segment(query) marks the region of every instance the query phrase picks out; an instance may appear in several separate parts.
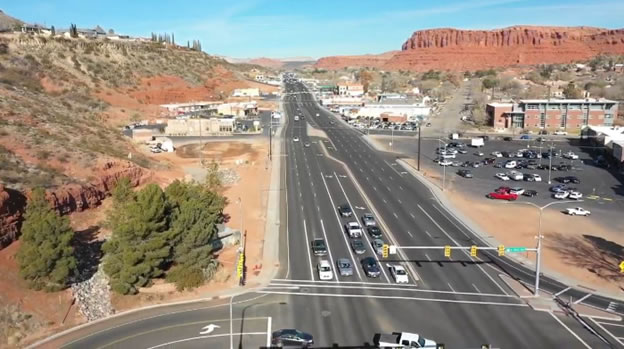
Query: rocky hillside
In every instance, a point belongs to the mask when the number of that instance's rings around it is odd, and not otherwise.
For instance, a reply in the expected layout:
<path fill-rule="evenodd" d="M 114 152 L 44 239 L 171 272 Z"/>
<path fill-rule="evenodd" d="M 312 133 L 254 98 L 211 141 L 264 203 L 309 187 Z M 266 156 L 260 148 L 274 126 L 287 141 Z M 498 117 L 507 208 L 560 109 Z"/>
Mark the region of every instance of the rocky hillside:
<path fill-rule="evenodd" d="M 366 66 L 389 70 L 402 70 L 425 71 L 430 69 L 460 71 L 517 65 L 525 65 L 574 62 L 586 60 L 600 54 L 624 54 L 624 29 L 613 30 L 589 27 L 545 27 L 515 26 L 496 30 L 477 30 L 437 29 L 417 31 L 402 45 L 402 50 L 386 60 L 371 60 L 369 56 L 352 56 L 345 59 L 338 57 L 329 57 L 318 60 L 317 66 L 325 68 L 341 68 L 349 66 Z"/>
<path fill-rule="evenodd" d="M 132 121 L 157 118 L 161 115 L 158 104 L 196 100 L 218 99 L 220 95 L 227 95 L 234 88 L 248 86 L 238 74 L 251 67 L 234 65 L 200 52 L 153 42 L 121 42 L 39 37 L 23 34 L 0 34 L 0 243 L 9 241 L 14 237 L 25 195 L 34 187 L 41 186 L 47 188 L 50 201 L 62 214 L 98 205 L 119 178 L 128 174 L 136 185 L 149 176 L 152 170 L 162 165 L 152 161 L 121 134 L 120 126 Z"/>

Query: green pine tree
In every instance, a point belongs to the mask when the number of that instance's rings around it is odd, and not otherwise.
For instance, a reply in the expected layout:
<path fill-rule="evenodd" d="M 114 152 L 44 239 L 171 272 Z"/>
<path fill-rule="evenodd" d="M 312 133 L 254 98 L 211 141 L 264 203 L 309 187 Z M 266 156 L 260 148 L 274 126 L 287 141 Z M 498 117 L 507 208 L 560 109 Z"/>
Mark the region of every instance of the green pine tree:
<path fill-rule="evenodd" d="M 162 276 L 171 252 L 171 248 L 166 239 L 166 232 L 168 228 L 168 204 L 161 188 L 155 184 L 150 184 L 141 190 L 126 203 L 115 203 L 117 209 L 123 210 L 123 219 L 111 219 L 113 235 L 110 240 L 103 245 L 103 249 L 106 254 L 104 262 L 104 270 L 111 279 L 111 286 L 114 291 L 123 294 L 136 294 L 139 288 L 149 285 L 152 279 Z"/>
<path fill-rule="evenodd" d="M 71 244 L 74 233 L 67 217 L 62 217 L 50 207 L 43 189 L 37 188 L 33 192 L 26 208 L 24 222 L 22 226 L 21 244 L 17 257 L 21 277 L 28 281 L 30 287 L 37 289 L 44 289 L 48 291 L 55 291 L 65 288 L 76 271 L 76 261 L 73 248 Z"/>
<path fill-rule="evenodd" d="M 168 240 L 173 249 L 172 261 L 174 265 L 167 275 L 168 280 L 175 283 L 179 290 L 200 286 L 207 278 L 211 277 L 218 265 L 213 256 L 213 243 L 218 229 L 216 225 L 223 222 L 223 210 L 225 206 L 225 198 L 201 185 L 194 183 L 184 183 L 177 181 L 169 186 L 166 191 L 169 200 L 174 206 L 172 210 L 172 221 L 168 236 Z"/>

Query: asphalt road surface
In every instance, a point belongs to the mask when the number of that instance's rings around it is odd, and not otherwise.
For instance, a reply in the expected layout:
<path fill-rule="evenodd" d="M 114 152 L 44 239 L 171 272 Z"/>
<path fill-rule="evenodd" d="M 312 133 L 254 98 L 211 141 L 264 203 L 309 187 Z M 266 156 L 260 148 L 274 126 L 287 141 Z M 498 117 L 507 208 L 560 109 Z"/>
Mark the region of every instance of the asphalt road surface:
<path fill-rule="evenodd" d="M 509 259 L 482 252 L 476 258 L 457 250 L 447 259 L 439 249 L 401 249 L 399 253 L 384 259 L 373 251 L 370 237 L 365 232 L 362 239 L 367 251 L 358 255 L 350 247 L 351 240 L 342 226 L 368 212 L 374 215 L 383 233 L 383 241 L 400 246 L 468 246 L 483 243 L 440 205 L 429 190 L 414 178 L 398 170 L 392 156 L 373 150 L 362 138 L 362 134 L 343 123 L 331 113 L 319 107 L 302 84 L 288 84 L 284 105 L 288 122 L 285 130 L 282 154 L 284 172 L 282 180 L 286 187 L 282 199 L 286 217 L 280 233 L 280 268 L 278 277 L 262 288 L 233 298 L 232 332 L 229 320 L 229 298 L 199 303 L 195 306 L 172 306 L 148 312 L 138 312 L 113 324 L 106 322 L 90 326 L 65 337 L 65 348 L 229 348 L 231 334 L 234 348 L 256 348 L 268 345 L 271 332 L 281 328 L 296 328 L 314 335 L 315 347 L 364 347 L 371 344 L 375 333 L 402 331 L 415 332 L 452 348 L 480 348 L 484 343 L 496 348 L 605 348 L 610 346 L 573 319 L 559 312 L 533 310 L 502 281 L 499 275 L 506 273 L 532 284 L 533 273 Z M 618 312 L 620 303 L 544 278 L 543 288 L 566 294 L 566 299 Z M 593 319 L 585 319 L 614 347 L 619 347 L 624 334 L 622 322 Z M 382 274 L 376 278 L 367 277 L 359 263 L 363 257 L 374 257 L 381 265 Z M 396 284 L 387 267 L 393 263 L 405 266 L 409 274 L 409 284 Z M 316 266 L 321 259 L 329 260 L 334 270 L 333 279 L 320 281 Z M 353 276 L 336 276 L 335 263 L 338 258 L 348 258 L 353 265 Z M 315 237 L 327 241 L 327 256 L 315 257 L 309 245 Z M 343 218 L 338 215 L 336 206 L 348 203 L 353 208 L 354 218 Z M 325 132 L 328 138 L 310 136 L 310 128 Z M 305 116 L 299 121 L 294 121 L 294 115 Z"/>

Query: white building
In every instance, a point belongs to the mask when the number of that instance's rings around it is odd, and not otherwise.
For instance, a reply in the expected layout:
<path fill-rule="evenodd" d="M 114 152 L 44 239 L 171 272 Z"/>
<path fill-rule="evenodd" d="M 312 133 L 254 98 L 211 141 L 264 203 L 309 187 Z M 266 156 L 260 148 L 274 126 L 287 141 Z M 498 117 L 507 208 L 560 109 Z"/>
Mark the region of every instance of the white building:
<path fill-rule="evenodd" d="M 164 104 L 159 106 L 163 109 L 163 114 L 170 116 L 174 116 L 192 112 L 205 111 L 213 110 L 216 111 L 218 105 L 222 104 L 222 102 L 209 101 L 199 101 L 197 102 L 180 103 L 170 104 Z"/>
<path fill-rule="evenodd" d="M 259 88 L 246 88 L 242 89 L 235 89 L 232 94 L 233 97 L 258 97 L 260 96 L 260 92 Z"/>
<path fill-rule="evenodd" d="M 363 96 L 364 94 L 364 89 L 362 84 L 353 83 L 349 82 L 340 82 L 342 83 L 338 83 L 338 93 L 340 96 L 359 97 Z"/>
<path fill-rule="evenodd" d="M 404 104 L 398 103 L 388 103 L 387 101 L 383 103 L 371 103 L 361 107 L 356 115 L 358 117 L 381 118 L 381 114 L 394 114 L 407 115 L 408 120 L 413 121 L 429 116 L 431 108 L 421 103 L 408 103 Z"/>

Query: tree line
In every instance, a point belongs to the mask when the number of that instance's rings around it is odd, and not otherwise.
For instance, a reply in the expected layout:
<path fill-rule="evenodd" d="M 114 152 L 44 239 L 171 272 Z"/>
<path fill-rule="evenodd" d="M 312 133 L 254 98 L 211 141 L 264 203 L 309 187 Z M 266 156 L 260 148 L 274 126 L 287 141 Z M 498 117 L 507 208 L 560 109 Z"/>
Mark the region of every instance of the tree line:
<path fill-rule="evenodd" d="M 118 182 L 112 193 L 113 207 L 107 212 L 106 225 L 113 233 L 101 247 L 104 253 L 101 266 L 110 279 L 111 288 L 119 294 L 136 294 L 140 288 L 150 286 L 155 278 L 163 278 L 175 284 L 178 290 L 197 287 L 213 277 L 219 265 L 214 255 L 217 238 L 217 225 L 224 222 L 223 209 L 227 203 L 226 198 L 219 194 L 221 183 L 214 178 L 210 178 L 209 184 L 175 181 L 163 190 L 156 184 L 150 184 L 138 191 L 133 191 L 130 181 L 125 177 Z M 67 287 L 78 275 L 78 262 L 74 252 L 74 233 L 66 216 L 61 216 L 48 204 L 43 188 L 34 189 L 27 205 L 22 227 L 21 244 L 17 257 L 21 277 L 28 282 L 29 287 L 39 290 L 56 291 Z"/>

